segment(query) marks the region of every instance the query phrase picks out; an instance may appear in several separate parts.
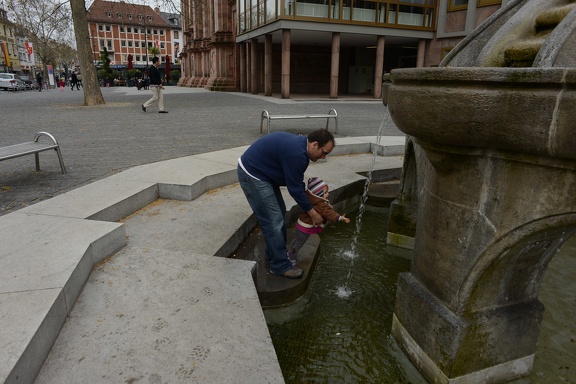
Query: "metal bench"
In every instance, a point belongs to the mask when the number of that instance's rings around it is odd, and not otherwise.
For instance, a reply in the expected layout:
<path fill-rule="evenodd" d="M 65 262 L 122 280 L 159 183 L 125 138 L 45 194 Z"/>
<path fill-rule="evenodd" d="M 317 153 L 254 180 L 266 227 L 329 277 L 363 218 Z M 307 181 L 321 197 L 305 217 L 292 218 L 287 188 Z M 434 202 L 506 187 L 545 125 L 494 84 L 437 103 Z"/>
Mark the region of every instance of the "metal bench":
<path fill-rule="evenodd" d="M 260 134 L 263 130 L 263 126 L 265 119 L 267 122 L 267 133 L 270 133 L 270 124 L 271 120 L 288 119 L 299 119 L 322 118 L 326 118 L 326 128 L 327 130 L 329 127 L 330 118 L 335 120 L 335 129 L 334 133 L 338 133 L 338 117 L 337 113 L 335 109 L 331 109 L 327 114 L 319 114 L 297 115 L 270 115 L 265 109 L 262 113 L 261 117 L 261 121 Z"/>
<path fill-rule="evenodd" d="M 38 132 L 33 141 L 4 147 L 0 147 L 0 161 L 18 157 L 33 154 L 35 155 L 36 166 L 36 170 L 40 172 L 39 152 L 46 151 L 52 149 L 56 151 L 60 164 L 62 174 L 66 174 L 65 168 L 59 145 L 54 136 L 46 132 Z M 42 136 L 46 136 L 51 139 L 51 143 L 42 143 L 38 141 Z"/>

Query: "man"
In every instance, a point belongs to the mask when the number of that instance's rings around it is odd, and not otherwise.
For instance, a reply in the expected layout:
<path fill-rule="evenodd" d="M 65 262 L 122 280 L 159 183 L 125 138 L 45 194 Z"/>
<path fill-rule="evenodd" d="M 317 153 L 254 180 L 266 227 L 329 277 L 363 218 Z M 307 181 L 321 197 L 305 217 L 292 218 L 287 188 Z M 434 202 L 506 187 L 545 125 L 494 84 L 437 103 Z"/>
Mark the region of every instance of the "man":
<path fill-rule="evenodd" d="M 169 113 L 164 110 L 163 95 L 163 87 L 160 73 L 158 69 L 160 62 L 158 57 L 152 57 L 152 64 L 149 68 L 148 73 L 150 85 L 153 94 L 152 98 L 140 106 L 145 113 L 147 108 L 158 99 L 159 105 L 159 113 Z"/>
<path fill-rule="evenodd" d="M 74 87 L 77 87 L 78 91 L 79 89 L 77 76 L 74 70 L 71 75 L 71 90 L 74 90 Z"/>
<path fill-rule="evenodd" d="M 280 191 L 280 186 L 286 186 L 290 194 L 301 208 L 310 215 L 314 224 L 321 224 L 323 220 L 322 216 L 314 210 L 305 193 L 304 174 L 311 160 L 315 162 L 319 159 L 324 158 L 333 150 L 335 143 L 333 135 L 324 128 L 313 132 L 306 137 L 283 132 L 274 132 L 262 137 L 252 144 L 239 159 L 237 171 L 240 184 L 249 203 L 260 224 L 266 244 L 266 255 L 270 262 L 270 273 L 289 278 L 301 278 L 303 270 L 292 266 L 288 258 L 286 245 L 287 239 L 285 217 L 286 207 Z"/>
<path fill-rule="evenodd" d="M 39 71 L 36 76 L 36 80 L 38 85 L 39 92 L 41 92 L 43 84 L 43 78 L 41 73 Z"/>

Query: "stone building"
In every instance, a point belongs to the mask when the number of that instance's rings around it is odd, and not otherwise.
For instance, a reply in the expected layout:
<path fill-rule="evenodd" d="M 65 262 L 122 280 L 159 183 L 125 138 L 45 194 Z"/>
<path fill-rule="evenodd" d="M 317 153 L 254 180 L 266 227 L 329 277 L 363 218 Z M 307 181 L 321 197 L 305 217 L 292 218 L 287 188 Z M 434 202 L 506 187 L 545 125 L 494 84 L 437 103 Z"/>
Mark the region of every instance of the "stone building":
<path fill-rule="evenodd" d="M 173 30 L 180 28 L 165 21 L 160 15 L 160 9 L 154 10 L 149 6 L 130 4 L 123 1 L 118 2 L 95 0 L 90 7 L 88 13 L 88 20 L 94 64 L 98 62 L 101 51 L 106 48 L 108 52 L 112 67 L 118 69 L 127 68 L 130 54 L 132 58 L 132 64 L 134 68 L 144 68 L 151 63 L 151 57 L 147 49 L 155 45 L 159 48 L 161 60 L 163 69 L 165 56 L 174 57 Z"/>
<path fill-rule="evenodd" d="M 0 7 L 0 72 L 21 73 L 21 66 L 19 58 L 16 37 L 16 29 L 13 23 L 8 19 L 6 11 Z"/>
<path fill-rule="evenodd" d="M 237 0 L 195 0 L 182 3 L 184 43 L 181 54 L 183 74 L 179 84 L 183 86 L 202 87 L 212 90 L 237 91 L 268 95 L 279 92 L 283 98 L 289 98 L 291 93 L 311 93 L 329 95 L 332 99 L 344 94 L 366 94 L 380 99 L 383 74 L 395 68 L 425 66 L 436 66 L 453 47 L 484 20 L 510 0 Z"/>

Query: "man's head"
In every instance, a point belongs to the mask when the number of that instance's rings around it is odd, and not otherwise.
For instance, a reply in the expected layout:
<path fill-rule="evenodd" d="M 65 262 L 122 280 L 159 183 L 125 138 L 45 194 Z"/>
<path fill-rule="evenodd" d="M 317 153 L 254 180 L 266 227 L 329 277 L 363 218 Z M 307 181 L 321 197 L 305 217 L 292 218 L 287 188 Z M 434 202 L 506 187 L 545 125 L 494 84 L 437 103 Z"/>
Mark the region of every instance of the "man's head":
<path fill-rule="evenodd" d="M 332 134 L 326 129 L 320 129 L 310 133 L 308 136 L 308 145 L 307 149 L 311 161 L 315 162 L 319 159 L 324 158 L 332 151 L 335 145 L 335 140 Z"/>
<path fill-rule="evenodd" d="M 152 64 L 157 67 L 160 65 L 160 61 L 158 57 L 153 57 L 152 60 Z"/>

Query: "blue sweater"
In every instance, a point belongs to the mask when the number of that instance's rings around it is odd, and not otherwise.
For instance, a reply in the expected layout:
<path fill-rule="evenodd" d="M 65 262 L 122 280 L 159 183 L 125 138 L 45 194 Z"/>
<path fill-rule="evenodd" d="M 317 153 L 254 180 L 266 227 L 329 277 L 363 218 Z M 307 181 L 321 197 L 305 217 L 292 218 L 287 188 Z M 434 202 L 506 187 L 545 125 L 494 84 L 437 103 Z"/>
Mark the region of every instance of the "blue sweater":
<path fill-rule="evenodd" d="M 253 143 L 241 157 L 241 161 L 248 173 L 257 178 L 270 183 L 275 186 L 286 186 L 290 194 L 301 208 L 306 212 L 313 208 L 305 193 L 304 175 L 310 160 L 307 149 L 307 137 L 284 132 L 273 132 L 262 137 Z"/>

